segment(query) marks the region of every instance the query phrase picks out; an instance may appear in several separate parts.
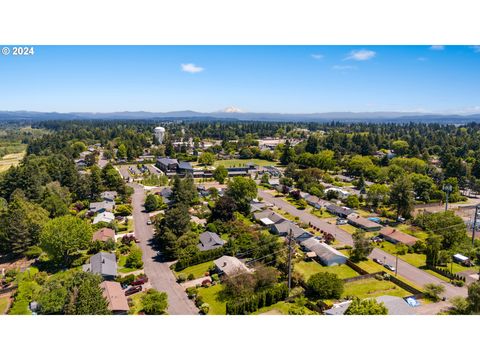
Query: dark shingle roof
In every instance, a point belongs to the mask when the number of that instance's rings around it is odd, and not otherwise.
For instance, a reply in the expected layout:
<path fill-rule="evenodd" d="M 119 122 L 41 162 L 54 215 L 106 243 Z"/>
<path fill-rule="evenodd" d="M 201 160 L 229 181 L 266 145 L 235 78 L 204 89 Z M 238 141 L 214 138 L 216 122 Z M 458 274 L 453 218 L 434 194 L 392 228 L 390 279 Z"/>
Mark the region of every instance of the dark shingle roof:
<path fill-rule="evenodd" d="M 218 234 L 211 232 L 207 231 L 202 233 L 199 238 L 200 242 L 200 244 L 198 244 L 198 248 L 202 251 L 204 251 L 214 249 L 223 246 L 225 242 L 220 238 Z"/>

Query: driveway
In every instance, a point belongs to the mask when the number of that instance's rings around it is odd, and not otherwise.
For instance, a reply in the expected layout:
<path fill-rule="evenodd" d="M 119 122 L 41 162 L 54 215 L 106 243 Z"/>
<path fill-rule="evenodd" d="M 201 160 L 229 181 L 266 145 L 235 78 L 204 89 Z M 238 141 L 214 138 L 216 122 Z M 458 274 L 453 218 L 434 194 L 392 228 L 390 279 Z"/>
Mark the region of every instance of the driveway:
<path fill-rule="evenodd" d="M 353 238 L 349 233 L 339 228 L 335 225 L 329 223 L 325 220 L 318 217 L 303 210 L 298 209 L 283 199 L 274 197 L 273 195 L 263 190 L 259 190 L 259 196 L 263 197 L 264 201 L 272 204 L 294 216 L 299 217 L 302 222 L 311 224 L 325 231 L 330 233 L 340 242 L 345 245 L 353 246 Z M 444 296 L 448 298 L 455 296 L 467 297 L 467 289 L 464 287 L 456 287 L 447 282 L 443 281 L 432 275 L 407 263 L 399 258 L 397 269 L 398 274 L 410 281 L 422 287 L 428 283 L 433 283 L 445 285 L 445 291 Z M 396 257 L 380 249 L 375 248 L 368 258 L 378 258 L 392 265 L 395 265 Z"/>
<path fill-rule="evenodd" d="M 168 313 L 174 315 L 189 315 L 198 314 L 198 310 L 192 301 L 189 300 L 182 286 L 178 284 L 172 272 L 169 267 L 170 263 L 160 261 L 157 256 L 157 252 L 152 246 L 152 241 L 154 233 L 154 229 L 153 225 L 146 225 L 149 218 L 148 213 L 144 212 L 143 204 L 145 197 L 145 192 L 142 186 L 136 183 L 129 184 L 134 190 L 132 197 L 133 213 L 136 238 L 140 241 L 139 245 L 143 254 L 144 270 L 153 288 L 168 294 Z"/>

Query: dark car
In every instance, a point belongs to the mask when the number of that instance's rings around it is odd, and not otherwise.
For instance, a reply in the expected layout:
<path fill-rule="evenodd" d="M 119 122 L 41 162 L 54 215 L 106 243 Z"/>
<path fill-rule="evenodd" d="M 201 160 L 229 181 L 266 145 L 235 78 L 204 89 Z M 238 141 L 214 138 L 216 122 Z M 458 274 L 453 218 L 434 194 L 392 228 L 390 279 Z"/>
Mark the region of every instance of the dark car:
<path fill-rule="evenodd" d="M 372 260 L 378 264 L 383 265 L 383 264 L 382 260 L 378 259 L 379 258 L 375 258 Z"/>
<path fill-rule="evenodd" d="M 142 286 L 140 285 L 136 286 L 133 286 L 125 291 L 125 296 L 129 296 L 141 291 L 142 290 Z"/>
<path fill-rule="evenodd" d="M 395 271 L 396 270 L 394 266 L 388 264 L 384 264 L 384 267 L 391 271 Z"/>
<path fill-rule="evenodd" d="M 144 277 L 141 277 L 137 279 L 130 284 L 133 286 L 142 285 L 146 283 L 147 281 L 148 283 L 148 279 L 145 275 Z"/>

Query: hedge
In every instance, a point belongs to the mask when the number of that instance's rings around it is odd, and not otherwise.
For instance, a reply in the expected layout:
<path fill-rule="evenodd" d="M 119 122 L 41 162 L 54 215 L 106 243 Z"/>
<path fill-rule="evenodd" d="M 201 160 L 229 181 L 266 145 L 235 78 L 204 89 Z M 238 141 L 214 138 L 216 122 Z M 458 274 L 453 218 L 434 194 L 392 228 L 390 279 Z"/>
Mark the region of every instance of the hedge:
<path fill-rule="evenodd" d="M 254 312 L 263 307 L 269 306 L 278 302 L 284 300 L 288 297 L 288 289 L 287 284 L 283 283 L 277 285 L 274 287 L 259 293 L 255 294 L 248 298 L 232 301 L 226 302 L 226 315 L 241 315 L 250 313 Z"/>
<path fill-rule="evenodd" d="M 435 266 L 427 265 L 427 268 L 444 276 L 452 280 L 460 280 L 464 282 L 466 281 L 466 278 L 463 276 L 456 274 L 452 273 L 451 271 L 447 269 L 443 269 Z"/>
<path fill-rule="evenodd" d="M 199 252 L 192 256 L 179 259 L 175 265 L 175 271 L 181 271 L 188 267 L 216 259 L 224 255 L 224 251 L 223 247 L 221 247 L 216 249 Z"/>

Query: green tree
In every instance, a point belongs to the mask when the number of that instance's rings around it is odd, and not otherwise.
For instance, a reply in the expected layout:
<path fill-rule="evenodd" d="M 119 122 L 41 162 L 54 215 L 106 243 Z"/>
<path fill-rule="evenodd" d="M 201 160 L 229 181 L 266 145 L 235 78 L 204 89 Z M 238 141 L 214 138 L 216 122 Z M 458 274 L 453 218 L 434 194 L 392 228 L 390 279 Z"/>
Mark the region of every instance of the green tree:
<path fill-rule="evenodd" d="M 199 164 L 208 165 L 213 165 L 215 161 L 215 156 L 213 153 L 209 152 L 204 152 L 199 156 L 198 160 Z"/>
<path fill-rule="evenodd" d="M 221 184 L 223 184 L 225 180 L 228 176 L 228 170 L 222 165 L 220 165 L 216 167 L 216 168 L 213 172 L 213 176 L 215 180 L 219 182 Z"/>
<path fill-rule="evenodd" d="M 287 165 L 295 161 L 295 152 L 293 148 L 291 146 L 290 142 L 287 140 L 283 148 L 282 155 L 281 153 L 280 159 L 280 163 L 283 165 Z"/>
<path fill-rule="evenodd" d="M 71 216 L 63 216 L 51 220 L 45 224 L 40 234 L 40 246 L 56 264 L 66 266 L 70 265 L 74 255 L 83 249 L 87 249 L 92 238 L 92 229 L 89 223 L 79 218 Z"/>
<path fill-rule="evenodd" d="M 424 285 L 424 292 L 426 296 L 435 302 L 438 302 L 440 299 L 440 295 L 445 291 L 445 287 L 441 284 L 429 283 Z"/>
<path fill-rule="evenodd" d="M 316 299 L 339 299 L 342 294 L 344 289 L 344 285 L 343 280 L 339 278 L 336 274 L 324 272 L 320 272 L 311 276 L 307 282 L 307 289 L 309 297 Z"/>
<path fill-rule="evenodd" d="M 376 209 L 379 205 L 384 204 L 388 202 L 389 190 L 388 186 L 384 184 L 372 184 L 367 191 L 367 202 L 373 206 Z"/>
<path fill-rule="evenodd" d="M 127 157 L 127 149 L 125 145 L 123 143 L 118 146 L 117 157 L 117 158 L 122 159 L 126 159 Z"/>
<path fill-rule="evenodd" d="M 135 269 L 139 269 L 143 267 L 142 254 L 142 253 L 141 249 L 136 246 L 132 246 L 132 247 L 129 254 L 126 259 L 125 266 L 128 268 Z"/>
<path fill-rule="evenodd" d="M 357 228 L 353 235 L 353 247 L 351 251 L 351 259 L 354 261 L 359 261 L 367 259 L 370 254 L 373 250 L 374 247 L 369 239 L 367 239 L 365 231 Z"/>
<path fill-rule="evenodd" d="M 401 156 L 402 156 L 408 153 L 409 147 L 409 143 L 403 140 L 397 140 L 392 142 L 392 149 L 395 153 L 396 155 Z"/>
<path fill-rule="evenodd" d="M 154 194 L 148 194 L 146 197 L 144 205 L 146 211 L 149 212 L 155 211 L 161 207 L 161 202 L 160 197 Z"/>
<path fill-rule="evenodd" d="M 480 282 L 478 281 L 471 283 L 468 287 L 468 293 L 467 300 L 469 304 L 470 313 L 471 312 L 475 314 L 479 314 L 480 312 Z"/>
<path fill-rule="evenodd" d="M 229 221 L 234 219 L 234 214 L 237 210 L 237 206 L 234 200 L 230 196 L 226 195 L 221 197 L 217 200 L 213 209 L 211 216 L 213 220 Z"/>
<path fill-rule="evenodd" d="M 106 301 L 99 286 L 102 280 L 101 276 L 85 272 L 80 272 L 75 275 L 70 297 L 70 303 L 67 307 L 66 314 L 85 315 L 107 315 L 111 313 L 108 307 L 107 299 Z"/>
<path fill-rule="evenodd" d="M 388 315 L 388 310 L 383 303 L 379 303 L 374 299 L 366 299 L 362 300 L 358 298 L 354 298 L 348 308 L 344 314 L 347 315 Z"/>
<path fill-rule="evenodd" d="M 116 169 L 109 163 L 101 170 L 103 183 L 106 188 L 110 190 L 120 190 L 118 189 L 125 185 L 124 184 L 122 177 Z"/>
<path fill-rule="evenodd" d="M 442 248 L 442 240 L 441 236 L 431 234 L 426 240 L 426 248 L 425 252 L 426 256 L 426 264 L 428 265 L 435 266 L 440 263 L 439 262 L 439 253 Z"/>
<path fill-rule="evenodd" d="M 172 188 L 172 192 L 171 199 L 175 202 L 179 204 L 183 204 L 188 207 L 194 204 L 198 199 L 198 194 L 194 182 L 193 178 L 190 176 L 185 177 L 187 178 L 182 179 L 178 176 L 174 176 L 174 182 Z"/>
<path fill-rule="evenodd" d="M 345 205 L 350 208 L 356 209 L 357 208 L 360 206 L 360 202 L 358 197 L 355 195 L 349 195 L 345 201 Z"/>
<path fill-rule="evenodd" d="M 160 315 L 165 314 L 168 306 L 168 295 L 164 292 L 160 292 L 154 289 L 149 289 L 145 295 L 142 298 L 141 302 L 144 313 L 148 315 Z"/>
<path fill-rule="evenodd" d="M 400 177 L 395 181 L 391 187 L 390 192 L 390 202 L 396 207 L 397 211 L 397 216 L 406 218 L 410 218 L 414 203 L 413 192 L 413 186 L 412 182 L 408 176 L 405 175 Z"/>
<path fill-rule="evenodd" d="M 234 177 L 228 184 L 226 194 L 234 200 L 237 205 L 239 211 L 247 215 L 250 211 L 250 203 L 257 195 L 257 186 L 254 180 L 250 178 L 246 177 Z"/>

